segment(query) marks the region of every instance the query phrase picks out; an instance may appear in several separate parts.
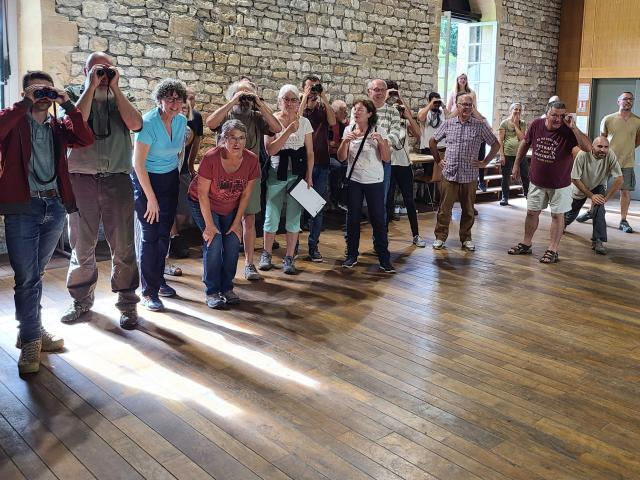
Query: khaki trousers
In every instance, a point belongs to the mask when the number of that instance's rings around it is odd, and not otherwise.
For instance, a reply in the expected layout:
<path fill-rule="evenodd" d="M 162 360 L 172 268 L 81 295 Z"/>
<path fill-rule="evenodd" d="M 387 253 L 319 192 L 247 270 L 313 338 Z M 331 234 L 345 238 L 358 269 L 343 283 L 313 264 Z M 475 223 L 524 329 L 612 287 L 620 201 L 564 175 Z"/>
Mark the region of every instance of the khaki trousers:
<path fill-rule="evenodd" d="M 437 221 L 435 231 L 435 238 L 446 242 L 449 231 L 449 226 L 451 219 L 452 209 L 455 202 L 459 201 L 461 205 L 462 211 L 459 231 L 460 241 L 464 242 L 471 239 L 471 230 L 475 220 L 474 211 L 474 206 L 476 194 L 477 182 L 463 183 L 451 182 L 442 177 L 440 188 L 441 199 L 437 216 Z"/>

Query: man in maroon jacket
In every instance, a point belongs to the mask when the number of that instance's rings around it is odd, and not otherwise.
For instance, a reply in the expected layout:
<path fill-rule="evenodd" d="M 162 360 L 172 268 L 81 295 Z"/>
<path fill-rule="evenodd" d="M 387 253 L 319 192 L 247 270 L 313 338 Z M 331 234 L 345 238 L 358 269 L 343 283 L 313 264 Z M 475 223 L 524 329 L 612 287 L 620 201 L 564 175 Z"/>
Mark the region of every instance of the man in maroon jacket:
<path fill-rule="evenodd" d="M 51 76 L 43 71 L 29 71 L 23 78 L 23 100 L 0 112 L 0 213 L 5 216 L 6 245 L 15 280 L 14 297 L 19 330 L 17 345 L 21 350 L 18 366 L 19 374 L 36 373 L 39 369 L 41 351 L 56 351 L 63 347 L 63 340 L 46 331 L 41 321 L 42 276 L 62 233 L 66 213 L 76 210 L 67 167 L 67 147 L 92 145 L 94 138 L 80 111 L 73 104 L 64 90 L 55 88 Z M 48 112 L 54 102 L 64 108 L 68 115 L 60 121 Z"/>

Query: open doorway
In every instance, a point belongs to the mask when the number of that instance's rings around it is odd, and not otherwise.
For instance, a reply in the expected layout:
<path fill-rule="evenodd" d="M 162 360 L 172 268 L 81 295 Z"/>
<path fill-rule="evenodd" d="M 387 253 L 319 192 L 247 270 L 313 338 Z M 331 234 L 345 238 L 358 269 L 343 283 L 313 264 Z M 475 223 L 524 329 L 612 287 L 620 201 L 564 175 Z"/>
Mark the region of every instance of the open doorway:
<path fill-rule="evenodd" d="M 478 104 L 478 110 L 491 122 L 493 117 L 495 90 L 496 64 L 497 30 L 497 21 L 485 22 L 473 21 L 467 18 L 458 18 L 450 11 L 444 11 L 441 17 L 439 51 L 438 90 L 443 96 L 447 95 L 455 84 L 456 78 L 460 73 L 467 73 L 469 85 L 476 93 Z"/>

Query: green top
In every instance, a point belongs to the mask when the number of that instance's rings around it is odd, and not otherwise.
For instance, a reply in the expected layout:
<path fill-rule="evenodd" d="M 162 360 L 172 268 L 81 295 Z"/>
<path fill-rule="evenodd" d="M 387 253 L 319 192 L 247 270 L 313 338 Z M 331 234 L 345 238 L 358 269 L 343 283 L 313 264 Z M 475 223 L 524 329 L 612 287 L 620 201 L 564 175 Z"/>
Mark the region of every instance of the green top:
<path fill-rule="evenodd" d="M 57 184 L 54 154 L 53 136 L 51 122 L 51 116 L 48 116 L 45 122 L 41 124 L 33 119 L 32 114 L 28 112 L 27 116 L 29 120 L 31 131 L 31 155 L 29 165 L 29 176 L 28 180 L 31 191 L 42 191 L 46 190 L 57 189 Z"/>
<path fill-rule="evenodd" d="M 110 93 L 107 101 L 98 101 L 94 99 L 91 106 L 91 113 L 88 122 L 94 133 L 95 141 L 91 146 L 80 148 L 73 148 L 68 155 L 69 173 L 89 174 L 93 175 L 99 173 L 130 173 L 132 168 L 132 143 L 130 131 L 126 126 L 118 110 L 114 96 Z M 82 86 L 70 86 L 65 89 L 73 103 L 77 102 L 83 90 Z M 106 136 L 110 129 L 110 135 Z"/>
<path fill-rule="evenodd" d="M 510 118 L 507 118 L 500 123 L 499 129 L 505 130 L 505 136 L 504 143 L 503 147 L 505 156 L 516 156 L 517 152 L 520 142 L 517 137 L 516 133 L 515 128 Z M 521 119 L 519 123 L 520 129 L 524 134 L 526 130 L 526 123 Z"/>

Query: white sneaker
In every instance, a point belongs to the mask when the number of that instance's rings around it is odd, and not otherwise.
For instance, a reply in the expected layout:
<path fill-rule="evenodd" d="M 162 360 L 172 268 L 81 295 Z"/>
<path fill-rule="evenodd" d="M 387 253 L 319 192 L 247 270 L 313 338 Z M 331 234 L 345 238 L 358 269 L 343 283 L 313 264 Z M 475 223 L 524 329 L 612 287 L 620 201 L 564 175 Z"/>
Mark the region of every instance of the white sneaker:
<path fill-rule="evenodd" d="M 470 240 L 466 240 L 468 241 L 463 242 L 462 247 L 463 250 L 471 251 L 472 252 L 476 250 L 476 248 L 474 242 Z"/>
<path fill-rule="evenodd" d="M 445 248 L 445 242 L 439 239 L 436 239 L 432 244 L 433 249 L 439 250 Z"/>
<path fill-rule="evenodd" d="M 416 246 L 422 248 L 424 248 L 426 245 L 426 241 L 419 235 L 415 235 L 413 238 L 412 243 Z"/>

